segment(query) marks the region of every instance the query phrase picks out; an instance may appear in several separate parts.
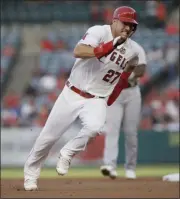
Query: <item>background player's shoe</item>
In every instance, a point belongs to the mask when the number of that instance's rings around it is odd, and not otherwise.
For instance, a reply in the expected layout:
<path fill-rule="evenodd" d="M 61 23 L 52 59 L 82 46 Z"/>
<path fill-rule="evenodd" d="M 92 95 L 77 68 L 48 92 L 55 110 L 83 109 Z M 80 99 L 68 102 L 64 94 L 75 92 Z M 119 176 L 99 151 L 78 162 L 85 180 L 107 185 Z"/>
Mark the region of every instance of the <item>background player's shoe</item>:
<path fill-rule="evenodd" d="M 113 179 L 117 178 L 118 175 L 117 172 L 112 166 L 108 165 L 103 165 L 105 166 L 101 166 L 100 171 L 101 169 L 101 173 L 105 176 L 109 176 L 112 180 Z"/>
<path fill-rule="evenodd" d="M 31 179 L 26 179 L 24 183 L 24 189 L 27 191 L 34 191 L 38 190 L 37 184 L 37 180 Z"/>
<path fill-rule="evenodd" d="M 125 173 L 126 178 L 129 179 L 136 179 L 136 174 L 134 170 L 126 170 Z"/>
<path fill-rule="evenodd" d="M 58 174 L 63 176 L 64 175 L 68 173 L 68 170 L 70 166 L 70 160 L 67 158 L 60 156 L 58 162 L 57 163 L 56 170 Z"/>

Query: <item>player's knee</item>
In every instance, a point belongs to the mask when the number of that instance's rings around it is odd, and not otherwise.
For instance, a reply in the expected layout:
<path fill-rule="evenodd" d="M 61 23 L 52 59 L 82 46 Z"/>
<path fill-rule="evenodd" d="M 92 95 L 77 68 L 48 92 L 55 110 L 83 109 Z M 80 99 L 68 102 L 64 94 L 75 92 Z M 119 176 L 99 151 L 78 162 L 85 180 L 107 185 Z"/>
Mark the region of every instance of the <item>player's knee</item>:
<path fill-rule="evenodd" d="M 104 124 L 98 123 L 92 123 L 86 126 L 86 128 L 88 128 L 90 133 L 90 137 L 94 137 L 95 136 L 101 132 L 104 126 Z"/>
<path fill-rule="evenodd" d="M 130 126 L 125 128 L 124 127 L 124 131 L 125 135 L 130 135 L 128 136 L 134 135 L 132 136 L 137 135 L 137 128 L 133 128 Z"/>
<path fill-rule="evenodd" d="M 126 135 L 125 140 L 126 138 L 126 142 L 128 145 L 129 146 L 132 148 L 137 148 L 137 142 L 138 144 L 137 140 L 137 136 L 135 135 Z"/>

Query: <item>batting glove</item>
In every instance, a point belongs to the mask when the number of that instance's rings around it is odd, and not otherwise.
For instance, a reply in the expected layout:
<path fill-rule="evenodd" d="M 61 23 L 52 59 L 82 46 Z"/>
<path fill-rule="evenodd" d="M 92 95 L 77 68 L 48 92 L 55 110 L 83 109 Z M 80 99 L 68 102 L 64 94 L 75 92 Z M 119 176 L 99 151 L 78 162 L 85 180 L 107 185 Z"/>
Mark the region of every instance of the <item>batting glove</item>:
<path fill-rule="evenodd" d="M 120 45 L 126 41 L 120 36 L 117 37 L 109 42 L 105 43 L 106 44 L 102 43 L 98 46 L 99 47 L 94 48 L 94 52 L 95 56 L 99 59 L 104 56 L 106 56 L 112 52 L 118 45 Z"/>

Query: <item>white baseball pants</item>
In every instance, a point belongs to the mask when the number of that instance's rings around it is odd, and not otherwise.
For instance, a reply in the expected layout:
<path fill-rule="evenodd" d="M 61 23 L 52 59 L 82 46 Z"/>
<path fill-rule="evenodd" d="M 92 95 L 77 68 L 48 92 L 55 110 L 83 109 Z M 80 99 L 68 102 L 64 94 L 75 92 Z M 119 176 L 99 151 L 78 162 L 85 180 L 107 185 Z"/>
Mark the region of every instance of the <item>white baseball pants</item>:
<path fill-rule="evenodd" d="M 24 167 L 24 173 L 25 177 L 36 179 L 39 177 L 41 168 L 50 150 L 55 143 L 63 134 L 75 120 L 79 117 L 82 123 L 82 128 L 79 133 L 62 148 L 60 152 L 61 156 L 73 157 L 77 153 L 85 149 L 87 144 L 90 139 L 94 137 L 101 132 L 106 120 L 106 114 L 107 104 L 105 99 L 97 98 L 93 98 L 87 99 L 77 94 L 66 86 L 65 87 L 55 103 L 53 108 L 49 116 L 45 125 L 35 143 L 29 155 Z"/>
<path fill-rule="evenodd" d="M 103 130 L 105 133 L 105 139 L 104 160 L 104 164 L 106 165 L 110 165 L 116 168 L 119 149 L 119 137 L 121 128 L 122 120 L 123 122 L 123 129 L 125 136 L 125 158 L 126 156 L 125 164 L 125 168 L 134 170 L 136 167 L 138 146 L 137 133 L 141 112 L 141 95 L 139 86 L 135 86 L 135 87 L 124 89 L 118 98 L 112 106 L 108 107 L 107 112 L 107 121 L 105 125 Z"/>

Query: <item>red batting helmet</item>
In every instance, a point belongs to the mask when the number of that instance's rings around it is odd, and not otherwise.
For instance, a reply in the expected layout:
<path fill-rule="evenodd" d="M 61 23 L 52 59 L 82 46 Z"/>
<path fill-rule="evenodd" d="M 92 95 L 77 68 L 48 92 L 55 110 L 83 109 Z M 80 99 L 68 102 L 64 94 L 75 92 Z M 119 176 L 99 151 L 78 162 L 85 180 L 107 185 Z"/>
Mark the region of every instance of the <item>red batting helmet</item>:
<path fill-rule="evenodd" d="M 114 11 L 113 18 L 113 19 L 117 19 L 121 21 L 122 22 L 126 22 L 131 23 L 136 25 L 138 24 L 137 19 L 137 15 L 136 11 L 132 8 L 127 6 L 122 6 L 118 8 Z"/>

